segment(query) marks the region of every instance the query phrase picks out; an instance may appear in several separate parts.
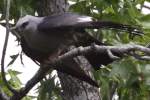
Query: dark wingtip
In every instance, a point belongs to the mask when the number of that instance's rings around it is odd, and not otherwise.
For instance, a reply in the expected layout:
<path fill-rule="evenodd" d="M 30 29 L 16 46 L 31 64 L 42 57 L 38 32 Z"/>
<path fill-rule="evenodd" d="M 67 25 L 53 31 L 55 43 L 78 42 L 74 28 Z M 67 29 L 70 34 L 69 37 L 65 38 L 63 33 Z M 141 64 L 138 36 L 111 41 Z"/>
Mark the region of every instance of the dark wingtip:
<path fill-rule="evenodd" d="M 136 36 L 143 36 L 144 35 L 144 31 L 143 33 L 142 29 L 136 28 L 131 29 L 133 30 L 129 30 L 129 33 L 132 33 L 130 34 L 129 35 L 130 40 L 131 39 L 132 39 Z"/>
<path fill-rule="evenodd" d="M 144 33 L 140 27 L 141 26 L 137 26 L 133 27 L 129 25 L 124 25 L 124 28 L 127 29 L 128 32 L 134 35 L 139 35 L 140 36 L 144 34 Z"/>

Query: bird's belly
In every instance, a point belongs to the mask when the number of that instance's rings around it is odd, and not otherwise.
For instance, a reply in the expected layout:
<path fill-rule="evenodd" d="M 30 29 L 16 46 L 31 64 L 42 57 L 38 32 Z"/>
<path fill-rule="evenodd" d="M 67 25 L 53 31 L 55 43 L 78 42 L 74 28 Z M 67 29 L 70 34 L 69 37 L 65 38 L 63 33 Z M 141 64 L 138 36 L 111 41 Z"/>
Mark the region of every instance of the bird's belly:
<path fill-rule="evenodd" d="M 30 47 L 36 50 L 43 52 L 51 53 L 55 51 L 62 45 L 63 45 L 62 42 L 63 44 L 63 40 L 61 38 L 53 36 L 49 37 L 51 36 L 47 36 L 44 34 L 45 35 L 40 35 L 32 36 L 35 38 L 29 38 L 31 39 L 27 40 L 29 44 Z"/>

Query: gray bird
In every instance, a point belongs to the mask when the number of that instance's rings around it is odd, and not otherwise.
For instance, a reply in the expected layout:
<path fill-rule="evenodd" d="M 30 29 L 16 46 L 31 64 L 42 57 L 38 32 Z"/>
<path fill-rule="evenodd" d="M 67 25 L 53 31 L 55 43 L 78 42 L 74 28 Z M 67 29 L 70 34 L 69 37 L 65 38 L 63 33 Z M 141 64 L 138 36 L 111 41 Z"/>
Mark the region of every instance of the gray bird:
<path fill-rule="evenodd" d="M 48 60 L 52 60 L 56 58 L 60 55 L 64 53 L 66 49 L 67 48 L 72 45 L 79 46 L 87 46 L 91 44 L 91 43 L 95 43 L 99 45 L 104 45 L 104 44 L 94 38 L 85 31 L 85 29 L 94 29 L 105 28 L 116 29 L 129 32 L 132 34 L 142 34 L 142 32 L 137 29 L 130 26 L 111 22 L 107 21 L 94 21 L 93 22 L 92 17 L 81 15 L 74 13 L 62 13 L 64 14 L 60 14 L 43 17 L 37 17 L 29 15 L 27 15 L 19 19 L 14 29 L 18 31 L 18 32 L 21 37 L 21 44 L 23 52 L 33 60 L 40 63 L 43 63 Z M 94 86 L 98 87 L 98 84 L 89 77 L 84 72 L 78 65 L 73 65 L 69 64 L 67 65 L 63 65 L 66 67 L 55 67 L 54 69 L 61 72 L 66 73 L 83 81 L 85 81 L 90 84 Z M 102 52 L 104 53 L 98 54 L 91 53 L 86 55 L 85 56 L 95 69 L 98 69 L 101 64 L 105 65 L 111 63 L 113 60 L 108 56 L 107 52 Z M 67 63 L 73 63 L 75 62 L 71 59 L 67 61 L 69 62 Z M 119 55 L 119 54 L 114 52 L 114 54 Z"/>

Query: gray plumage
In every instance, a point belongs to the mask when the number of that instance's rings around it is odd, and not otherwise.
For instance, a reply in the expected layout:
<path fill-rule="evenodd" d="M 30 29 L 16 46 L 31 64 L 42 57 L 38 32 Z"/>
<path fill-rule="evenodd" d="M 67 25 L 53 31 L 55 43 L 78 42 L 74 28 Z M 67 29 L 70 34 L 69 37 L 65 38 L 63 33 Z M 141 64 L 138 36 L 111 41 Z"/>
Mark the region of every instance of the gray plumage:
<path fill-rule="evenodd" d="M 92 18 L 88 16 L 85 16 L 73 13 L 63 13 L 65 14 L 61 14 L 43 17 L 36 17 L 29 15 L 27 15 L 19 19 L 15 27 L 16 29 L 19 33 L 21 37 L 21 44 L 22 48 L 26 55 L 33 59 L 35 61 L 39 61 L 37 62 L 43 63 L 43 61 L 49 58 L 53 59 L 54 55 L 56 57 L 63 53 L 65 49 L 69 47 L 70 45 L 83 46 L 87 46 L 94 42 L 100 45 L 105 45 L 91 36 L 86 32 L 85 31 L 86 28 L 92 28 L 90 29 L 99 28 L 105 28 L 118 29 L 137 34 L 141 34 L 141 31 L 137 30 L 136 28 L 132 28 L 131 26 L 111 22 L 97 21 L 92 21 Z M 72 65 L 61 68 L 63 67 L 55 68 L 55 69 L 64 73 L 66 73 L 75 77 L 79 79 L 87 82 L 95 86 L 98 86 L 96 82 L 86 75 L 82 69 L 78 66 L 70 66 Z M 108 56 L 107 52 L 105 52 L 101 54 L 89 54 L 85 55 L 85 56 L 93 66 L 95 69 L 102 64 L 108 64 L 112 62 L 113 60 Z M 120 54 L 114 53 L 118 55 Z"/>

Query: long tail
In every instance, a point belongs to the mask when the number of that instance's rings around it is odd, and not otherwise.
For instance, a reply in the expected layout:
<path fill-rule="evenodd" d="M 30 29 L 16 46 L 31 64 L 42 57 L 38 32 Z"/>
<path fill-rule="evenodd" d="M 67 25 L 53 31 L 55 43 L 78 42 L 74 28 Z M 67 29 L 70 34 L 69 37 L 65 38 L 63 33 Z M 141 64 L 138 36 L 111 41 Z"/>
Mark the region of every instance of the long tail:
<path fill-rule="evenodd" d="M 92 22 L 87 22 L 79 23 L 73 26 L 73 27 L 78 28 L 87 28 L 92 29 L 96 28 L 97 29 L 102 28 L 106 28 L 119 30 L 128 32 L 132 34 L 138 35 L 142 35 L 143 33 L 139 27 L 134 27 L 130 25 L 126 25 L 122 24 L 109 21 L 90 21 Z"/>

